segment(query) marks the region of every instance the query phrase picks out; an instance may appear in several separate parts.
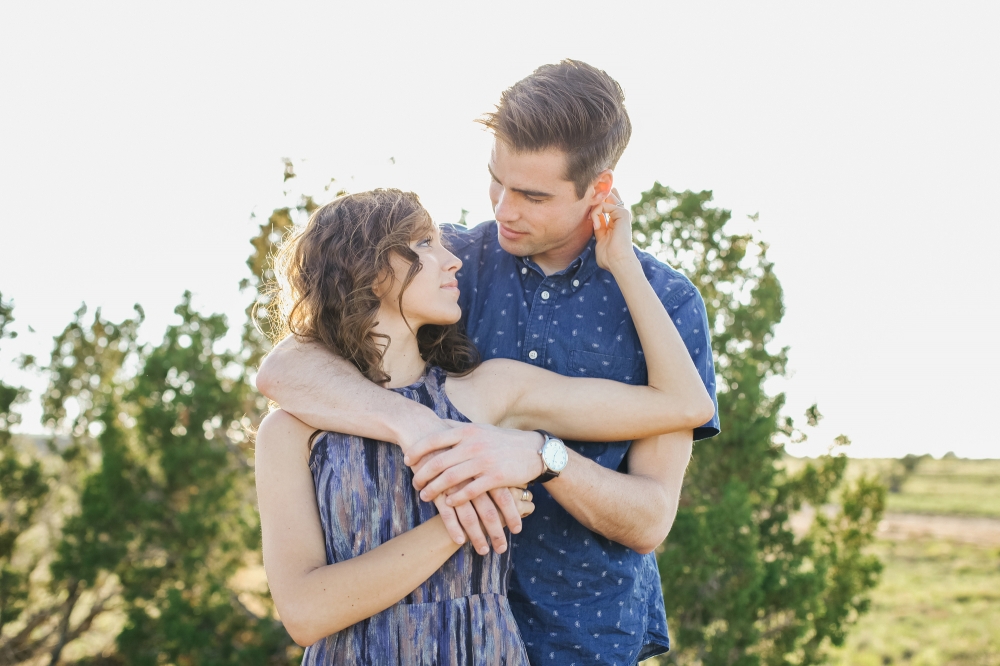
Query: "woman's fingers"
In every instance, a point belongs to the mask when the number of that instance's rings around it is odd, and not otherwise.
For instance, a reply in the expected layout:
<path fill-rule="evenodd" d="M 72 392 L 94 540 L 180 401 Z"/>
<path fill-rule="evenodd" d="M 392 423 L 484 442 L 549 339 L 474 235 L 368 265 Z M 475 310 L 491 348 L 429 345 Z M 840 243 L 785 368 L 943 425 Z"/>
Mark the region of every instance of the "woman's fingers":
<path fill-rule="evenodd" d="M 494 549 L 498 553 L 503 553 L 507 548 L 507 543 L 503 525 L 500 519 L 500 513 L 490 497 L 484 494 L 471 500 L 473 505 L 488 533 Z M 489 547 L 485 543 L 483 547 L 476 547 L 479 554 L 484 555 L 489 552 Z"/>
<path fill-rule="evenodd" d="M 519 533 L 522 529 L 520 508 L 515 499 L 514 492 L 520 493 L 520 489 L 498 488 L 489 491 L 489 495 L 500 512 L 507 527 L 514 534 Z"/>
<path fill-rule="evenodd" d="M 519 513 L 522 518 L 531 514 L 534 510 L 533 497 L 533 493 L 526 488 L 513 487 L 508 489 L 510 493 L 515 499 Z"/>
<path fill-rule="evenodd" d="M 459 520 L 473 546 L 478 553 L 488 552 L 489 546 L 489 541 L 484 533 L 482 525 L 478 514 L 471 502 L 467 502 L 455 507 Z M 439 499 L 444 500 L 443 494 Z"/>
<path fill-rule="evenodd" d="M 455 508 L 448 506 L 441 497 L 441 501 L 435 503 L 447 531 L 452 540 L 457 544 L 461 545 L 465 543 L 466 539 L 466 534 L 458 518 Z"/>

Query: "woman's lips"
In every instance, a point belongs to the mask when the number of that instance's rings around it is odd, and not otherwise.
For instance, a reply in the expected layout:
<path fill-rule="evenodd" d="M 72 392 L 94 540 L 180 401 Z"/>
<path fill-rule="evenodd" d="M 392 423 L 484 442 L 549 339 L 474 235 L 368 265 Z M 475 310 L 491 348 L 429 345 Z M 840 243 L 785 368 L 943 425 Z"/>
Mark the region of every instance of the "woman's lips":
<path fill-rule="evenodd" d="M 441 289 L 458 291 L 458 284 L 457 280 L 446 283 L 441 286 Z"/>
<path fill-rule="evenodd" d="M 526 235 L 526 232 L 519 232 L 509 229 L 503 225 L 499 223 L 499 228 L 500 234 L 506 238 L 511 240 L 515 240 L 520 238 Z"/>

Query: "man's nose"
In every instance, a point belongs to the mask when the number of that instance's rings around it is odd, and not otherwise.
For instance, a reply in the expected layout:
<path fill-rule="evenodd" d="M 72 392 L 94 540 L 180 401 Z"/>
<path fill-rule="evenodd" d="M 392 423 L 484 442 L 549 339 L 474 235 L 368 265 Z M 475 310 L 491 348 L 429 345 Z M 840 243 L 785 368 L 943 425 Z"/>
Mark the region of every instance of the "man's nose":
<path fill-rule="evenodd" d="M 510 221 L 516 219 L 517 213 L 506 192 L 501 192 L 494 209 L 495 218 L 499 221 Z"/>

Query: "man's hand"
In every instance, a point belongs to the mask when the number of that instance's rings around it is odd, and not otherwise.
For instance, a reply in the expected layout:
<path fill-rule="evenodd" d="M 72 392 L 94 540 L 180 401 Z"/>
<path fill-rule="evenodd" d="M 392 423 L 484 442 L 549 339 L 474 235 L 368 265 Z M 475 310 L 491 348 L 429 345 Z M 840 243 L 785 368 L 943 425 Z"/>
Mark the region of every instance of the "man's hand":
<path fill-rule="evenodd" d="M 457 486 L 462 486 L 447 497 L 447 505 L 457 506 L 490 491 L 507 487 L 524 487 L 542 473 L 543 466 L 539 453 L 544 438 L 538 433 L 504 429 L 480 424 L 466 424 L 449 430 L 431 434 L 414 444 L 406 453 L 406 461 L 414 470 L 414 487 L 420 491 L 423 501 L 433 501 L 440 495 Z M 509 511 L 499 504 L 509 525 L 519 524 L 514 506 L 509 506 Z M 426 461 L 421 459 L 435 451 L 441 451 Z"/>

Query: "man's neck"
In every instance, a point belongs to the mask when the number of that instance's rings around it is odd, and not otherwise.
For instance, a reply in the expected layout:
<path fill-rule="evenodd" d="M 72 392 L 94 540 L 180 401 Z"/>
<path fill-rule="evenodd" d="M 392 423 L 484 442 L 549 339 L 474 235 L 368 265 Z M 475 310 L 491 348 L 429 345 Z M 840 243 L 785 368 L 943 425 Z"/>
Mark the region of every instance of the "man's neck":
<path fill-rule="evenodd" d="M 582 224 L 574 234 L 564 244 L 550 249 L 542 253 L 536 254 L 530 257 L 541 269 L 546 276 L 554 274 L 567 268 L 583 251 L 593 236 L 593 231 L 589 224 Z"/>

